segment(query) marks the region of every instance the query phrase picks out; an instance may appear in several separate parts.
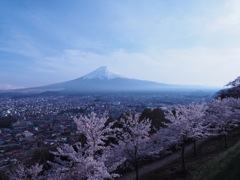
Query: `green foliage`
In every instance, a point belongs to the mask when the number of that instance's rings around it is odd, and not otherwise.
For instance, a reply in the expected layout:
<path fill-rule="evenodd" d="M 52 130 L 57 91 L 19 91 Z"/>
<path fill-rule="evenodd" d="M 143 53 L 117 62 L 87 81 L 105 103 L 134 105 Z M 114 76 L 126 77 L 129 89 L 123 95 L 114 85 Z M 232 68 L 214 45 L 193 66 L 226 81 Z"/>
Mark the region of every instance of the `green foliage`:
<path fill-rule="evenodd" d="M 33 155 L 31 160 L 31 164 L 33 162 L 38 162 L 38 163 L 46 165 L 47 163 L 47 161 L 53 161 L 54 157 L 55 156 L 51 153 L 49 152 L 52 151 L 56 148 L 48 147 L 40 147 L 38 148 L 33 151 Z"/>
<path fill-rule="evenodd" d="M 2 170 L 0 170 L 0 180 L 8 180 L 8 178 L 6 174 L 6 171 Z"/>
<path fill-rule="evenodd" d="M 151 121 L 151 132 L 150 132 L 151 134 L 156 132 L 157 129 L 158 131 L 161 127 L 165 127 L 165 124 L 170 122 L 169 120 L 165 119 L 164 111 L 160 108 L 150 109 L 151 108 L 146 108 L 142 113 L 140 117 L 141 121 L 143 119 L 150 119 Z"/>
<path fill-rule="evenodd" d="M 224 89 L 220 91 L 217 93 L 217 97 L 219 97 L 223 99 L 224 98 L 231 97 L 236 98 L 240 98 L 240 76 L 238 77 L 234 80 L 229 82 L 226 86 L 230 86 L 232 88 L 226 89 Z"/>
<path fill-rule="evenodd" d="M 81 133 L 80 133 L 78 138 L 78 142 L 80 142 L 83 147 L 86 145 L 87 141 L 87 139 L 85 135 Z"/>
<path fill-rule="evenodd" d="M 0 128 L 11 128 L 12 127 L 12 123 L 16 122 L 16 120 L 13 116 L 7 115 L 9 116 L 1 117 L 0 118 Z"/>
<path fill-rule="evenodd" d="M 195 180 L 223 180 L 228 179 L 235 180 L 240 179 L 240 170 L 239 172 L 240 166 L 240 143 L 239 141 L 236 145 L 221 154 L 216 158 L 212 160 L 205 165 L 200 168 L 194 175 L 192 179 Z"/>
<path fill-rule="evenodd" d="M 217 93 L 217 98 L 220 97 L 221 99 L 229 97 L 238 98 L 240 98 L 240 86 L 236 86 L 238 87 L 234 87 L 227 89 L 222 90 Z"/>

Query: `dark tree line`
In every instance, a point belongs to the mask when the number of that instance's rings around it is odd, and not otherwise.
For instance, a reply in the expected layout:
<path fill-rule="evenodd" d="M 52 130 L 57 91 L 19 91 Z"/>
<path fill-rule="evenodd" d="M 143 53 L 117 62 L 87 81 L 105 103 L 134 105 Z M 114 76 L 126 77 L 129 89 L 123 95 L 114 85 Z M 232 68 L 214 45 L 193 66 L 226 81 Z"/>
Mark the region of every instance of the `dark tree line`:
<path fill-rule="evenodd" d="M 9 115 L 8 116 L 0 117 L 0 128 L 12 128 L 12 125 L 15 121 L 16 123 L 16 118 L 12 117 L 14 116 Z"/>

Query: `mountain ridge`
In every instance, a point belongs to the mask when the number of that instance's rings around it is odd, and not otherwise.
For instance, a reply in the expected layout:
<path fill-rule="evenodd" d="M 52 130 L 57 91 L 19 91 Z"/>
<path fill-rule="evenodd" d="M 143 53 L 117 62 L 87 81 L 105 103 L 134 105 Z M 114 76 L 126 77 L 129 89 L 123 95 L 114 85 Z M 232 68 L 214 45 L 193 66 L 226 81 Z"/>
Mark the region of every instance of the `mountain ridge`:
<path fill-rule="evenodd" d="M 64 82 L 56 83 L 44 86 L 14 90 L 14 92 L 37 93 L 49 92 L 50 91 L 64 93 L 74 93 L 74 94 L 78 93 L 113 92 L 127 92 L 150 91 L 164 91 L 196 89 L 204 89 L 199 86 L 177 85 L 160 83 L 151 81 L 134 79 L 127 78 L 119 74 L 113 72 L 109 70 L 107 66 L 102 66 L 87 74 L 78 78 Z"/>

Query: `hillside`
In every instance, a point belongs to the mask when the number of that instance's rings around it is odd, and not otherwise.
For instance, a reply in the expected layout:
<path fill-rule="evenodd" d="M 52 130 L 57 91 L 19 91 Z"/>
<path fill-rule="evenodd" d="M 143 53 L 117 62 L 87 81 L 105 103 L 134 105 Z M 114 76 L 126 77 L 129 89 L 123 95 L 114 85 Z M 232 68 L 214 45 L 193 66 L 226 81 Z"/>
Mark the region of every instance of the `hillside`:
<path fill-rule="evenodd" d="M 238 158 L 239 160 L 240 138 L 240 134 L 239 127 L 229 134 L 228 141 L 229 145 L 228 148 L 224 148 L 223 141 L 222 137 L 212 137 L 208 139 L 198 146 L 197 155 L 198 156 L 194 157 L 193 153 L 188 153 L 186 157 L 187 171 L 185 175 L 180 171 L 181 167 L 181 162 L 180 153 L 178 159 L 173 162 L 171 162 L 165 166 L 142 176 L 139 180 L 160 180 L 158 179 L 165 180 L 187 180 L 191 179 L 198 180 L 206 179 L 213 180 L 210 178 L 208 178 L 209 173 L 213 172 L 211 175 L 217 180 L 219 176 L 225 179 L 231 179 L 234 175 L 235 179 L 239 179 L 239 170 L 238 172 L 239 163 Z M 233 168 L 233 174 L 229 173 L 229 167 Z M 221 167 L 218 165 L 221 164 Z"/>
<path fill-rule="evenodd" d="M 207 163 L 207 164 L 202 166 L 193 176 L 193 180 L 206 179 L 217 180 L 232 179 L 230 180 L 239 179 L 240 177 L 240 170 L 239 172 L 240 166 L 240 140 L 238 143 L 224 152 L 219 155 L 215 158 Z"/>
<path fill-rule="evenodd" d="M 231 97 L 236 98 L 240 98 L 240 86 L 236 86 L 238 87 L 234 87 L 222 90 L 218 92 L 218 96 L 222 98 Z"/>

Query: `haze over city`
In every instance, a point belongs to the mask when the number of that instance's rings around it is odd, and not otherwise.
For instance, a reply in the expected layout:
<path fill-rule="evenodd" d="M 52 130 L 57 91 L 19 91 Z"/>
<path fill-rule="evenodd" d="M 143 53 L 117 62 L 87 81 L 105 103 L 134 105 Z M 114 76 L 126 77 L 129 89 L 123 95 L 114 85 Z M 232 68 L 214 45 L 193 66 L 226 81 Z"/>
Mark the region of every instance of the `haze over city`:
<path fill-rule="evenodd" d="M 113 1 L 107 0 L 84 1 L 64 0 L 39 1 L 21 0 L 2 1 L 0 3 L 0 89 L 8 89 L 38 86 L 65 81 L 77 78 L 86 74 L 101 66 L 107 66 L 112 70 L 127 77 L 171 84 L 199 85 L 222 86 L 239 76 L 240 56 L 240 1 L 236 0 L 191 1 L 165 0 L 140 1 L 132 0 Z"/>

